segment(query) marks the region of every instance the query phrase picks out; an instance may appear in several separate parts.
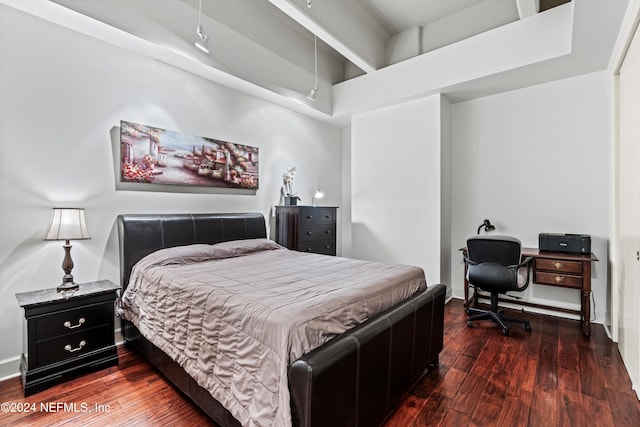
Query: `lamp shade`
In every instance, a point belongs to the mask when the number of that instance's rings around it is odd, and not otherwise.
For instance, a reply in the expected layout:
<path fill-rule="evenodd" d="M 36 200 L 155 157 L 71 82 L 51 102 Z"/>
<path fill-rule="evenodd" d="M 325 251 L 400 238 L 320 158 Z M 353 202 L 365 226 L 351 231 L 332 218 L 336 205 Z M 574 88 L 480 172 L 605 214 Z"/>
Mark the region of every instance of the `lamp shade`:
<path fill-rule="evenodd" d="M 43 240 L 82 240 L 91 238 L 88 232 L 83 208 L 53 208 L 53 211 L 49 228 Z"/>

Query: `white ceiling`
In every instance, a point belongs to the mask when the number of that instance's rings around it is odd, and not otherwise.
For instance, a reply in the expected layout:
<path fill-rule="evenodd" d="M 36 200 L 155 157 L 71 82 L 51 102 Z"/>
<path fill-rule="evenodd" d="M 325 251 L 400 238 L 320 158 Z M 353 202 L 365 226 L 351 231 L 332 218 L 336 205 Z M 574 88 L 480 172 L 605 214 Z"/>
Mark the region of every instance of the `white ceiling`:
<path fill-rule="evenodd" d="M 606 68 L 628 0 L 579 0 L 530 16 L 523 11 L 547 0 L 312 0 L 310 9 L 306 0 L 202 0 L 202 27 L 209 36 L 209 55 L 194 48 L 199 0 L 9 0 L 0 2 L 91 36 L 184 69 L 189 72 L 315 117 L 345 126 L 351 114 L 433 93 L 444 93 L 454 102 L 527 85 Z M 456 79 L 437 80 L 438 74 L 454 76 L 471 65 L 469 59 L 484 48 L 488 61 L 493 51 L 513 52 L 513 58 L 521 57 L 520 46 L 500 47 L 523 36 L 540 42 L 522 48 L 536 59 L 523 58 L 520 64 L 510 58 L 493 58 L 493 65 L 511 61 L 509 67 L 488 67 L 485 75 L 468 73 Z M 316 102 L 308 101 L 305 96 L 314 85 L 313 34 L 318 38 L 318 70 L 320 91 Z M 391 89 L 405 82 L 410 88 Z M 531 66 L 535 74 L 522 72 Z M 475 69 L 481 70 L 485 64 L 474 64 Z M 550 39 L 548 34 L 558 34 L 557 39 Z M 454 51 L 458 57 L 451 60 Z"/>
<path fill-rule="evenodd" d="M 391 1 L 387 0 L 358 0 L 362 5 L 390 35 L 396 34 L 408 28 L 432 23 L 438 20 L 454 14 L 464 9 L 472 7 L 481 2 L 477 0 L 395 0 Z"/>

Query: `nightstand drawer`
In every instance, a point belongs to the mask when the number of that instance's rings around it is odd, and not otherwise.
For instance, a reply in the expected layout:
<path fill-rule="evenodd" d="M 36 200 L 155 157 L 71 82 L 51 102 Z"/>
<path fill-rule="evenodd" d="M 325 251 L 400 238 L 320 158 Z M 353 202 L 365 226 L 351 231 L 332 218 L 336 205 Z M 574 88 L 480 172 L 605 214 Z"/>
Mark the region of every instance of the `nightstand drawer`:
<path fill-rule="evenodd" d="M 71 333 L 89 329 L 93 327 L 108 323 L 111 310 L 112 302 L 108 302 L 80 307 L 81 308 L 67 310 L 45 316 L 40 317 L 36 319 L 36 340 L 40 341 Z"/>
<path fill-rule="evenodd" d="M 305 242 L 330 239 L 332 241 L 335 237 L 335 226 L 330 224 L 326 226 L 306 226 L 300 228 L 300 238 L 301 242 Z"/>
<path fill-rule="evenodd" d="M 582 274 L 582 262 L 572 261 L 567 261 L 555 259 L 554 260 L 548 259 L 535 259 L 535 268 L 539 270 L 556 271 L 566 273 L 571 273 Z"/>
<path fill-rule="evenodd" d="M 110 328 L 108 323 L 100 326 L 69 334 L 48 340 L 40 342 L 36 345 L 37 360 L 36 363 L 41 366 L 79 356 L 108 345 L 113 344 L 113 332 Z"/>
<path fill-rule="evenodd" d="M 551 272 L 546 272 L 534 271 L 534 282 L 539 284 L 543 284 L 564 287 L 575 288 L 579 289 L 582 288 L 582 277 L 579 276 L 562 274 Z"/>
<path fill-rule="evenodd" d="M 335 208 L 320 208 L 316 207 L 311 209 L 306 209 L 301 212 L 300 219 L 301 226 L 310 225 L 331 224 L 335 223 Z"/>

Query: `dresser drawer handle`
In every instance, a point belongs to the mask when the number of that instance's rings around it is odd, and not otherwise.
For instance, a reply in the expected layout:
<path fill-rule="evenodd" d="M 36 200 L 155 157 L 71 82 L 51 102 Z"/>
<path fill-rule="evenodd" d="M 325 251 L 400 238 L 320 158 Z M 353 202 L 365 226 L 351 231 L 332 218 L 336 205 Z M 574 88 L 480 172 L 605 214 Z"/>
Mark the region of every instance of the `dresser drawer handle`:
<path fill-rule="evenodd" d="M 559 262 L 554 262 L 554 264 L 553 264 L 556 269 L 560 269 L 564 267 L 563 263 Z"/>
<path fill-rule="evenodd" d="M 559 283 L 564 281 L 564 276 L 556 276 L 554 280 L 555 280 L 556 283 Z"/>
<path fill-rule="evenodd" d="M 311 219 L 314 217 L 311 215 L 307 215 L 307 219 Z"/>
<path fill-rule="evenodd" d="M 83 317 L 81 317 L 78 322 L 78 324 L 72 326 L 71 322 L 69 321 L 65 321 L 63 325 L 68 328 L 71 329 L 77 328 L 81 326 L 86 322 L 86 319 Z"/>
<path fill-rule="evenodd" d="M 306 235 L 307 234 L 308 235 L 312 235 L 313 233 L 311 231 L 307 231 Z"/>
<path fill-rule="evenodd" d="M 68 344 L 63 348 L 67 351 L 72 353 L 80 350 L 86 345 L 86 341 L 85 340 L 81 340 L 83 341 L 80 341 L 79 346 L 76 348 L 72 348 L 71 345 Z"/>

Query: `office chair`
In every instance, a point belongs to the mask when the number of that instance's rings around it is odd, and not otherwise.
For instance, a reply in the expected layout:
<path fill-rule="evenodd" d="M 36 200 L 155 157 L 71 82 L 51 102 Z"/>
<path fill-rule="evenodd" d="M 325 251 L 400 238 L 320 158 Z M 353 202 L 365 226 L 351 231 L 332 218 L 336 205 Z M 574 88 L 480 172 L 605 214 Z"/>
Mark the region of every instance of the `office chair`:
<path fill-rule="evenodd" d="M 524 291 L 529 284 L 532 256 L 521 262 L 521 243 L 518 239 L 508 236 L 482 236 L 473 236 L 468 239 L 464 257 L 467 268 L 467 279 L 469 284 L 477 289 L 481 289 L 490 292 L 491 298 L 491 311 L 483 310 L 470 307 L 466 309 L 467 314 L 476 314 L 467 318 L 467 326 L 471 328 L 474 321 L 479 320 L 491 319 L 500 326 L 504 335 L 509 336 L 509 328 L 505 322 L 512 322 L 523 323 L 526 331 L 531 331 L 530 321 L 505 315 L 498 308 L 499 295 L 512 291 Z M 518 272 L 523 266 L 527 268 L 526 278 L 524 284 L 520 285 Z"/>

